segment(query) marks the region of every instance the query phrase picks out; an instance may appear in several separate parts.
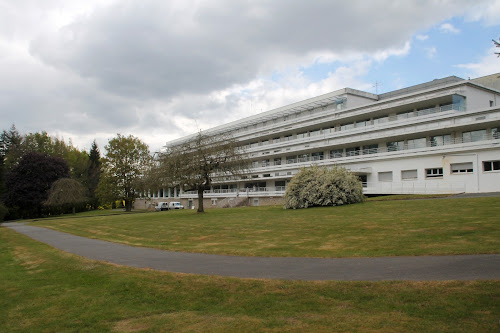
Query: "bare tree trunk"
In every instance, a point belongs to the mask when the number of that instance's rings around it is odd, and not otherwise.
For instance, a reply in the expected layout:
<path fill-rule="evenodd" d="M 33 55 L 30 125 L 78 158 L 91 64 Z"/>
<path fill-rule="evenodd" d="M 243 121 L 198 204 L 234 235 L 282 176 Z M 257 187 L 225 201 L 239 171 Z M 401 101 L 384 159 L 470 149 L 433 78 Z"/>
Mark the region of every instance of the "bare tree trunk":
<path fill-rule="evenodd" d="M 200 213 L 204 213 L 203 200 L 204 191 L 205 187 L 203 186 L 199 186 L 198 189 L 198 207 L 197 212 Z"/>

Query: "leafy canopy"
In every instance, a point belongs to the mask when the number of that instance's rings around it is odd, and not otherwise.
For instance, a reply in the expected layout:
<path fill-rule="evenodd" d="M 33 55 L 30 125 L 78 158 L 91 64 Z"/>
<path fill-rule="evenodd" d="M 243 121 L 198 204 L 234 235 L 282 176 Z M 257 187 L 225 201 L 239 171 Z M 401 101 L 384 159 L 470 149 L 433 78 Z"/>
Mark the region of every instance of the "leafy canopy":
<path fill-rule="evenodd" d="M 40 217 L 42 210 L 42 203 L 47 199 L 49 190 L 53 182 L 61 178 L 66 178 L 70 177 L 69 168 L 67 162 L 61 158 L 53 157 L 40 153 L 32 152 L 23 156 L 18 163 L 6 177 L 6 189 L 5 202 L 8 206 L 17 208 L 23 217 Z"/>
<path fill-rule="evenodd" d="M 106 152 L 103 165 L 103 173 L 99 185 L 98 193 L 107 193 L 103 199 L 109 200 L 112 196 L 115 199 L 123 199 L 125 202 L 127 212 L 131 210 L 132 202 L 142 189 L 142 179 L 145 173 L 149 170 L 152 159 L 148 146 L 139 139 L 131 135 L 125 137 L 118 133 L 116 137 L 108 141 L 108 145 L 105 146 Z"/>

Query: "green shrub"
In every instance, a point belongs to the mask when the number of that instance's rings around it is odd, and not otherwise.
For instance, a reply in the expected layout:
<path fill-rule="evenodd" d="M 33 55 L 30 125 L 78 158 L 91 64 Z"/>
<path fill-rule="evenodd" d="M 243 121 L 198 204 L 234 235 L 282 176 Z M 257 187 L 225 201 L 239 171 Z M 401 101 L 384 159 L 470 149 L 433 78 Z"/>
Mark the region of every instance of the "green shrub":
<path fill-rule="evenodd" d="M 292 178 L 287 188 L 284 198 L 284 209 L 292 209 L 305 208 L 319 206 L 335 206 L 360 202 L 364 200 L 362 183 L 357 176 L 344 168 L 336 167 L 330 168 L 314 166 L 308 168 L 304 168 Z"/>

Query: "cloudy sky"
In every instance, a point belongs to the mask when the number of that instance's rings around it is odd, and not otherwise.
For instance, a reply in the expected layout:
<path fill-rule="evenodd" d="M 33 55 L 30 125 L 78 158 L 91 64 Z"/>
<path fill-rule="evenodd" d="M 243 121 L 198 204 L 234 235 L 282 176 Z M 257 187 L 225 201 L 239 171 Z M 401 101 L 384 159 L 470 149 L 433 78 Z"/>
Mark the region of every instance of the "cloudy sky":
<path fill-rule="evenodd" d="M 204 129 L 345 87 L 381 93 L 451 75 L 473 78 L 500 72 L 500 59 L 494 55 L 495 49 L 491 40 L 500 38 L 500 0 L 435 0 L 373 0 L 325 1 L 268 0 L 215 0 L 129 1 L 87 0 L 83 1 L 51 0 L 0 0 L 0 129 L 8 129 L 14 122 L 21 134 L 45 130 L 51 135 L 69 139 L 81 149 L 88 149 L 95 137 L 101 148 L 117 133 L 135 135 L 150 145 L 152 151 L 157 150 L 167 141 Z"/>

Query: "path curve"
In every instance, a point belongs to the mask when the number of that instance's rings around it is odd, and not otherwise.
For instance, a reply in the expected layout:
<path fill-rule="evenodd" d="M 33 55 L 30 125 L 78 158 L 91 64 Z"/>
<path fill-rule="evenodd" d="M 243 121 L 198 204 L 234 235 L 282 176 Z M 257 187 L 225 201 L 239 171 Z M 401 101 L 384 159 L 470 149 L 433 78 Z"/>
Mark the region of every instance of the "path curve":
<path fill-rule="evenodd" d="M 226 276 L 244 278 L 260 278 L 298 280 L 334 280 L 357 281 L 406 280 L 422 281 L 439 280 L 463 280 L 500 279 L 500 254 L 484 255 L 423 256 L 405 257 L 341 258 L 250 257 L 246 257 L 176 252 L 131 246 L 77 236 L 45 228 L 30 226 L 20 223 L 3 223 L 4 226 L 61 250 L 91 259 L 140 268 L 149 268 L 168 272 Z"/>

